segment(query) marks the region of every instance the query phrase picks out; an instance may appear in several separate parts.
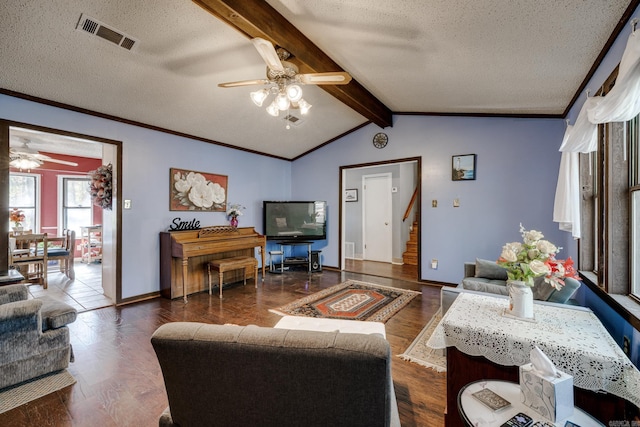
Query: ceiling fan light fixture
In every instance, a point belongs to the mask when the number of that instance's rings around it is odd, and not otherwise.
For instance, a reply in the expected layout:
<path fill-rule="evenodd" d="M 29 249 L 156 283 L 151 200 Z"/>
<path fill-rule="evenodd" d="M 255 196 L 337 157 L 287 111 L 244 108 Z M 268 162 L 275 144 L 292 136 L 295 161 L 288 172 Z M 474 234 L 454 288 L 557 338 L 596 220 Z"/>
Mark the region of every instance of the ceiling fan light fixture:
<path fill-rule="evenodd" d="M 35 160 L 31 159 L 22 158 L 18 158 L 11 161 L 10 160 L 10 165 L 16 168 L 23 169 L 31 169 L 39 167 L 41 163 Z"/>
<path fill-rule="evenodd" d="M 266 109 L 267 112 L 272 116 L 277 117 L 279 114 L 279 109 L 277 105 L 275 99 Z"/>
<path fill-rule="evenodd" d="M 294 84 L 292 85 L 287 86 L 286 90 L 287 96 L 288 97 L 290 101 L 294 103 L 299 101 L 302 97 L 302 90 L 300 86 Z"/>
<path fill-rule="evenodd" d="M 282 111 L 289 109 L 290 105 L 290 101 L 286 94 L 283 92 L 281 92 L 276 96 L 275 101 L 276 104 L 278 109 Z"/>
<path fill-rule="evenodd" d="M 301 98 L 298 102 L 298 107 L 299 105 L 300 112 L 302 115 L 306 115 L 311 107 L 312 107 L 312 104 L 310 104 L 305 100 Z"/>
<path fill-rule="evenodd" d="M 256 106 L 261 107 L 264 101 L 268 96 L 270 92 L 266 89 L 260 89 L 262 90 L 255 91 L 250 93 L 250 97 L 253 102 Z"/>

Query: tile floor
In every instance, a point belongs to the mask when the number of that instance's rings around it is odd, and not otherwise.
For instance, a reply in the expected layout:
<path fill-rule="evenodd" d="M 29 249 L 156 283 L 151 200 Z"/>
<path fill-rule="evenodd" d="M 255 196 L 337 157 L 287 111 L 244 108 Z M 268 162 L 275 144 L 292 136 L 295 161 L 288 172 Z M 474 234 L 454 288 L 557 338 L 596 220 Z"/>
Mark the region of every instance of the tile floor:
<path fill-rule="evenodd" d="M 102 263 L 96 263 L 88 264 L 75 261 L 75 280 L 71 280 L 65 275 L 57 270 L 57 266 L 53 265 L 49 266 L 50 270 L 48 273 L 48 289 L 43 289 L 41 285 L 33 284 L 29 284 L 29 290 L 32 296 L 37 297 L 42 295 L 46 295 L 64 302 L 75 307 L 80 312 L 96 309 L 113 305 L 113 301 L 108 298 L 103 294 L 102 283 Z"/>

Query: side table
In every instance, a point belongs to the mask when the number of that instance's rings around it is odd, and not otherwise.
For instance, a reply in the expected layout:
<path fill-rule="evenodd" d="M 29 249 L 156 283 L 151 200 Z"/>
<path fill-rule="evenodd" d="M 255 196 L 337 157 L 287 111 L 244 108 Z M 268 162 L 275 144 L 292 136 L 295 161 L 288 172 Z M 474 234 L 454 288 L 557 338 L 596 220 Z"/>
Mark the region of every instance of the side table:
<path fill-rule="evenodd" d="M 532 409 L 521 403 L 519 383 L 497 380 L 480 380 L 469 383 L 458 392 L 458 411 L 462 419 L 467 426 L 486 427 L 499 427 L 517 413 L 522 412 L 530 416 L 533 420 L 549 426 L 564 427 L 567 420 L 582 427 L 605 426 L 590 415 L 579 408 L 575 406 L 573 415 L 566 419 L 553 423 L 547 420 Z M 488 388 L 509 401 L 511 405 L 502 410 L 493 411 L 472 396 L 472 394 L 484 388 Z"/>

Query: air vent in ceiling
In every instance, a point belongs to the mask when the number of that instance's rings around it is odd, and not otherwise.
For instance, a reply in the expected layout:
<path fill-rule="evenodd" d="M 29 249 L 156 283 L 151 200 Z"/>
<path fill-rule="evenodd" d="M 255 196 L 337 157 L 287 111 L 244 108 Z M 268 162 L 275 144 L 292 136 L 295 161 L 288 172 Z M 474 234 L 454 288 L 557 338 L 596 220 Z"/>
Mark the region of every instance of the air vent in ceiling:
<path fill-rule="evenodd" d="M 288 114 L 282 118 L 289 124 L 296 126 L 300 125 L 303 121 L 302 119 L 293 115 L 289 114 Z"/>
<path fill-rule="evenodd" d="M 85 32 L 94 35 L 117 45 L 128 50 L 133 50 L 139 42 L 135 39 L 118 30 L 114 29 L 95 19 L 84 14 L 82 14 L 76 28 L 76 30 Z"/>

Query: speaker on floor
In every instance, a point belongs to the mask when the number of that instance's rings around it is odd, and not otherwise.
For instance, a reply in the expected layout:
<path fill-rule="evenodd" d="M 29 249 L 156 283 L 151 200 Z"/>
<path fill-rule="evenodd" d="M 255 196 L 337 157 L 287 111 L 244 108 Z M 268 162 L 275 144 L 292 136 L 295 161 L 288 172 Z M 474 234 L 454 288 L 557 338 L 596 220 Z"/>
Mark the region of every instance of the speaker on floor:
<path fill-rule="evenodd" d="M 311 272 L 318 272 L 322 271 L 321 258 L 321 251 L 311 251 L 311 260 L 310 258 L 311 266 Z"/>

